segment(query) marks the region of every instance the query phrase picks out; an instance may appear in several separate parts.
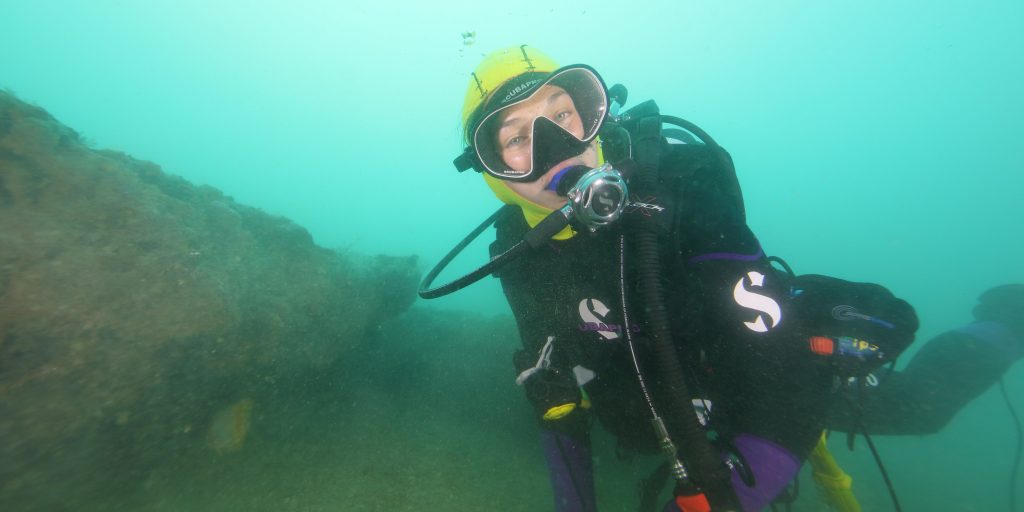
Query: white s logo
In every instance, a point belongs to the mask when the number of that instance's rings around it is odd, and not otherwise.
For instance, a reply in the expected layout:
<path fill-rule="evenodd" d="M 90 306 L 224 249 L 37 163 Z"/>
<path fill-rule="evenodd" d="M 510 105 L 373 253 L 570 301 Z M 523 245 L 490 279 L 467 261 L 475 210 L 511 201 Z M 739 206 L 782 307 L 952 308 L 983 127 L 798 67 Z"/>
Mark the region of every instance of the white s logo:
<path fill-rule="evenodd" d="M 598 299 L 584 299 L 578 304 L 578 309 L 581 319 L 585 322 L 594 325 L 603 325 L 602 321 L 605 316 L 611 310 Z M 619 338 L 619 333 L 610 330 L 597 329 L 598 333 L 607 340 L 611 340 Z M 588 307 L 588 301 L 592 307 Z M 600 315 L 600 318 L 594 314 Z"/>
<path fill-rule="evenodd" d="M 744 285 L 745 278 L 741 278 L 735 285 L 733 293 L 735 302 L 742 307 L 759 311 L 770 318 L 771 325 L 765 325 L 764 316 L 760 313 L 753 322 L 744 322 L 744 325 L 752 331 L 761 333 L 766 332 L 771 328 L 778 326 L 782 319 L 781 309 L 778 303 L 769 297 L 752 292 L 746 289 Z M 752 271 L 747 274 L 752 287 L 762 287 L 765 276 L 758 272 Z"/>

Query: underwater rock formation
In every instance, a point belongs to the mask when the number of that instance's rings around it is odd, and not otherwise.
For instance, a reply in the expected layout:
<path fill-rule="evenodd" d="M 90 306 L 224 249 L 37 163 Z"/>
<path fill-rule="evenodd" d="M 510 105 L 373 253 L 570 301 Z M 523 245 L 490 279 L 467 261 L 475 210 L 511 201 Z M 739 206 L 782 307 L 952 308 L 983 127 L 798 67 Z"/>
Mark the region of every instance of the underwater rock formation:
<path fill-rule="evenodd" d="M 242 439 L 249 426 L 251 407 L 280 382 L 315 378 L 384 321 L 404 311 L 413 301 L 418 277 L 414 258 L 351 256 L 316 246 L 307 231 L 288 220 L 239 204 L 213 188 L 193 185 L 151 164 L 117 152 L 94 149 L 43 110 L 0 90 L 0 462 L 0 503 L 45 496 L 57 501 L 101 480 L 117 483 L 188 444 L 207 443 L 208 428 L 217 428 L 218 412 L 230 407 L 243 416 Z M 242 442 L 215 432 L 209 443 L 225 454 Z"/>

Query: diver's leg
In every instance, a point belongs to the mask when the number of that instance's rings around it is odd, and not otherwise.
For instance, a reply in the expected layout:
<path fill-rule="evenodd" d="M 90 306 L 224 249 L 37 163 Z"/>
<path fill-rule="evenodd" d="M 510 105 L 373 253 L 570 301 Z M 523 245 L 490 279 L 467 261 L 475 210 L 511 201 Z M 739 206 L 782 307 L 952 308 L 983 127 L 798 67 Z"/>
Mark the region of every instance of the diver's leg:
<path fill-rule="evenodd" d="M 572 432 L 541 429 L 541 441 L 548 466 L 554 495 L 556 512 L 593 512 L 597 511 L 589 435 L 585 429 L 576 429 Z"/>

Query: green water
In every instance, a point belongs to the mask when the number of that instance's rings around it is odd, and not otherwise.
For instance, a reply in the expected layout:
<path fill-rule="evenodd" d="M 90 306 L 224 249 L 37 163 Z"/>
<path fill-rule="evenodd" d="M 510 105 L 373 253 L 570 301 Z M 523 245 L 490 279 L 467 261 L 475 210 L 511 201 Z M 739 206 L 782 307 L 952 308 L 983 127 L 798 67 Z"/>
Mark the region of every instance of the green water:
<path fill-rule="evenodd" d="M 863 2 L 554 2 L 481 3 L 162 1 L 0 1 L 0 86 L 45 109 L 101 147 L 119 150 L 307 227 L 319 245 L 395 255 L 418 254 L 426 268 L 498 205 L 479 177 L 456 173 L 450 162 L 460 151 L 459 114 L 468 74 L 485 52 L 527 42 L 565 63 L 588 62 L 609 82 L 627 85 L 632 104 L 654 97 L 662 108 L 701 125 L 734 155 L 751 225 L 767 252 L 784 256 L 799 271 L 883 283 L 919 309 L 922 340 L 967 322 L 977 293 L 999 283 L 1024 281 L 1024 243 L 1021 238 L 1024 151 L 1020 121 L 1024 116 L 1024 3 L 1015 1 Z M 350 377 L 344 392 L 369 395 L 370 408 L 339 408 L 323 390 L 288 406 L 270 401 L 262 411 L 290 414 L 294 424 L 255 421 L 251 440 L 238 457 L 185 468 L 170 463 L 149 478 L 144 489 L 109 502 L 129 510 L 485 510 L 538 510 L 548 505 L 546 476 L 518 390 L 496 392 L 516 415 L 430 414 L 451 407 L 431 386 L 460 384 L 426 377 L 415 382 L 436 403 L 419 399 L 406 388 L 383 393 L 374 379 Z M 1000 395 L 992 389 L 960 413 L 938 436 L 877 439 L 906 510 L 1005 510 L 1015 433 Z M 836 454 L 856 480 L 865 510 L 889 510 L 887 494 L 863 445 L 850 455 L 836 443 Z M 508 311 L 496 282 L 488 280 L 451 297 L 418 306 L 504 315 Z M 630 503 L 632 472 L 644 472 L 643 462 L 618 463 L 607 453 L 600 467 L 609 511 Z M 491 347 L 484 367 L 504 372 L 493 386 L 507 384 L 511 346 Z M 1024 410 L 1024 373 L 1018 363 L 1005 378 L 1012 402 Z M 452 273 L 474 267 L 487 255 L 484 244 L 473 245 Z M 397 399 L 413 412 L 397 417 L 379 402 Z M 816 510 L 809 484 L 801 509 Z"/>

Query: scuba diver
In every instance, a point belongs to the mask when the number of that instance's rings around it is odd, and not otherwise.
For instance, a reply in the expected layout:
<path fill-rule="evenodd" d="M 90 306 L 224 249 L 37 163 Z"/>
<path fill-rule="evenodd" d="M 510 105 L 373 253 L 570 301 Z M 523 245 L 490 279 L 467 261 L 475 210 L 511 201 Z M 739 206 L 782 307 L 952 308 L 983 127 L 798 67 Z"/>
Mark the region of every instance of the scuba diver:
<path fill-rule="evenodd" d="M 564 66 L 525 44 L 491 53 L 471 75 L 462 113 L 466 150 L 454 160 L 459 171 L 475 169 L 505 205 L 453 250 L 424 278 L 419 295 L 428 299 L 455 291 L 486 275 L 497 275 L 516 320 L 523 348 L 513 355 L 516 378 L 536 412 L 543 451 L 550 473 L 556 512 L 597 511 L 589 432 L 595 420 L 617 437 L 617 453 L 661 453 L 665 459 L 658 472 L 674 479 L 674 498 L 664 511 L 750 511 L 763 509 L 794 477 L 822 434 L 838 382 L 864 375 L 898 356 L 911 342 L 918 323 L 913 308 L 881 286 L 816 275 L 795 276 L 781 260 L 767 257 L 746 224 L 742 198 L 730 156 L 706 132 L 685 120 L 661 114 L 652 100 L 620 113 L 626 90 L 618 85 L 609 90 L 595 69 L 583 64 Z M 434 289 L 430 285 L 448 262 L 491 223 L 497 225 L 490 261 L 471 274 Z"/>

